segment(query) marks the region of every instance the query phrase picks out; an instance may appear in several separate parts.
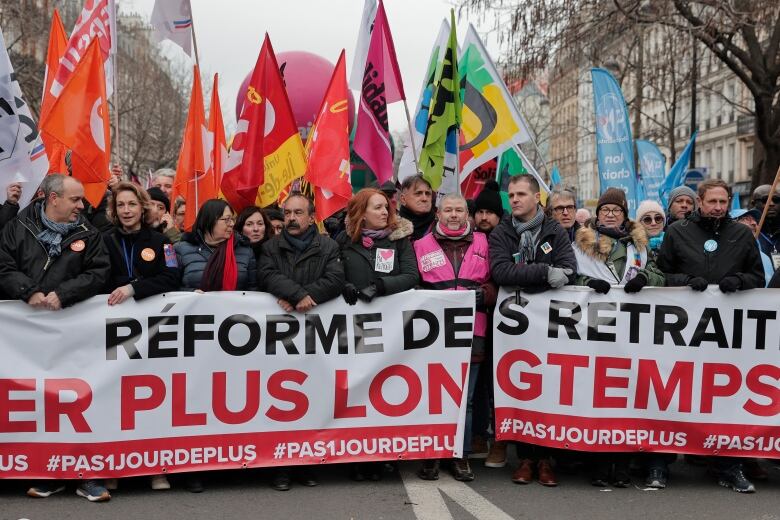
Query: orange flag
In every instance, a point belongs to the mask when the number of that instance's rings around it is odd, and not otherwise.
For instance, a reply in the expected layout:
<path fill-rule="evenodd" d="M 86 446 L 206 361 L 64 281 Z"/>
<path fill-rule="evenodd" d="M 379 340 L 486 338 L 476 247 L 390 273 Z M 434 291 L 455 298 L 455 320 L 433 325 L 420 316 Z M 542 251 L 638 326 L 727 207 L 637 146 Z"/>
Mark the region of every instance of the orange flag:
<path fill-rule="evenodd" d="M 219 194 L 223 171 L 223 166 L 227 157 L 227 148 L 225 132 L 218 91 L 218 74 L 214 74 L 214 78 L 212 94 L 210 105 L 208 128 L 209 133 L 212 138 L 213 146 L 211 150 L 211 161 L 210 163 L 211 177 L 214 181 L 214 192 Z"/>
<path fill-rule="evenodd" d="M 56 98 L 51 95 L 50 91 L 60 60 L 64 55 L 68 42 L 68 37 L 57 9 L 55 8 L 53 13 L 50 30 L 46 61 L 46 65 L 44 83 L 39 120 L 43 120 L 50 110 Z M 42 131 L 41 134 L 49 160 L 49 173 L 64 173 L 68 170 L 64 161 L 66 149 L 55 140 Z"/>
<path fill-rule="evenodd" d="M 306 143 L 307 165 L 306 180 L 314 186 L 316 215 L 317 221 L 323 221 L 346 206 L 352 195 L 350 180 L 350 160 L 348 117 L 348 92 L 344 51 L 342 50 L 331 79 L 319 112 Z"/>
<path fill-rule="evenodd" d="M 229 155 L 221 185 L 223 194 L 236 212 L 255 204 L 266 206 L 276 202 L 281 192 L 291 181 L 305 174 L 305 159 L 303 146 L 269 37 L 266 35 L 257 62 L 245 92 L 241 93 L 245 99 Z"/>
<path fill-rule="evenodd" d="M 76 67 L 64 88 L 41 123 L 41 129 L 63 146 L 72 151 L 72 164 L 73 176 L 85 184 L 93 183 L 102 185 L 102 189 L 88 190 L 86 198 L 94 206 L 98 205 L 107 185 L 110 174 L 109 168 L 110 152 L 110 131 L 103 62 L 98 42 L 94 41 L 89 46 L 83 58 Z"/>
<path fill-rule="evenodd" d="M 193 80 L 188 117 L 184 131 L 173 189 L 171 203 L 180 195 L 187 201 L 185 209 L 184 229 L 190 230 L 195 220 L 198 211 L 205 201 L 216 196 L 214 181 L 209 175 L 210 140 L 207 131 L 199 69 L 197 65 L 193 68 Z"/>

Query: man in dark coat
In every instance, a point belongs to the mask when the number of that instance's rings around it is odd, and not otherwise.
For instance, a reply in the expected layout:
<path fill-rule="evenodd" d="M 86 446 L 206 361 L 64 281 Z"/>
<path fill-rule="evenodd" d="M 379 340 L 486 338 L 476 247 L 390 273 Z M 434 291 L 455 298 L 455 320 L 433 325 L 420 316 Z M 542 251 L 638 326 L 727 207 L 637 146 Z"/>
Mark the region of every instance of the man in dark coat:
<path fill-rule="evenodd" d="M 559 188 L 553 190 L 549 195 L 545 209 L 547 216 L 556 220 L 566 232 L 571 242 L 574 243 L 576 234 L 582 225 L 575 220 L 577 209 L 576 195 L 573 191 L 563 188 Z"/>

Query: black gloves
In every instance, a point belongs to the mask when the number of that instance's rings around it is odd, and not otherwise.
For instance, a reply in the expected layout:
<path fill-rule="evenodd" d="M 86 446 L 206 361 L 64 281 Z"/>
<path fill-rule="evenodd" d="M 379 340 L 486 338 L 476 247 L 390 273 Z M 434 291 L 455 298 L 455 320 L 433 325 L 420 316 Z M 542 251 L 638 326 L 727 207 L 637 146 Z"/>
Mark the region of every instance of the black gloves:
<path fill-rule="evenodd" d="M 691 277 L 688 281 L 687 285 L 696 291 L 701 292 L 706 291 L 708 284 L 707 280 L 701 277 Z"/>
<path fill-rule="evenodd" d="M 366 287 L 362 289 L 358 292 L 357 296 L 362 302 L 370 303 L 378 293 L 377 286 L 373 284 L 371 284 Z"/>
<path fill-rule="evenodd" d="M 350 305 L 354 305 L 357 303 L 359 292 L 355 286 L 350 283 L 346 283 L 342 291 L 342 295 L 346 303 Z"/>
<path fill-rule="evenodd" d="M 647 279 L 645 275 L 639 272 L 635 277 L 627 282 L 624 286 L 624 291 L 627 293 L 636 293 L 638 292 L 647 285 Z"/>
<path fill-rule="evenodd" d="M 484 289 L 480 287 L 480 288 L 475 289 L 476 302 L 476 306 L 483 306 L 484 304 Z"/>
<path fill-rule="evenodd" d="M 741 288 L 742 282 L 740 278 L 735 275 L 727 275 L 720 281 L 719 286 L 720 290 L 724 293 L 728 293 L 735 292 Z"/>
<path fill-rule="evenodd" d="M 587 282 L 587 286 L 591 288 L 598 293 L 603 294 L 607 294 L 611 287 L 610 283 L 604 280 L 598 279 L 592 279 Z"/>

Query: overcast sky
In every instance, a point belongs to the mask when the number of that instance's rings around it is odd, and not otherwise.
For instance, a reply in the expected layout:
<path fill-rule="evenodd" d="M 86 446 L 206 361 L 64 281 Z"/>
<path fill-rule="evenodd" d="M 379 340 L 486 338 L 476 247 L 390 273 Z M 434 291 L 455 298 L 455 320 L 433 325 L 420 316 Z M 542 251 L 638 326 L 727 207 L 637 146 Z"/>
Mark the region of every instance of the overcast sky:
<path fill-rule="evenodd" d="M 266 31 L 268 31 L 276 53 L 299 50 L 315 53 L 335 64 L 341 49 L 345 49 L 348 75 L 351 68 L 364 0 L 191 0 L 202 71 L 220 74 L 220 93 L 226 125 L 232 128 L 235 121 L 235 97 L 241 82 L 254 66 Z M 414 112 L 431 48 L 443 17 L 448 19 L 452 2 L 445 0 L 385 0 L 385 6 L 394 41 L 410 111 Z M 122 12 L 136 12 L 149 21 L 155 0 L 120 0 Z M 402 131 L 407 128 L 402 103 L 390 106 L 389 114 L 391 130 Z M 456 19 L 459 39 L 464 37 L 470 20 L 479 31 L 478 19 Z M 167 55 L 176 56 L 183 60 L 190 60 L 178 47 L 164 43 Z M 495 60 L 498 48 L 488 40 L 488 47 Z"/>

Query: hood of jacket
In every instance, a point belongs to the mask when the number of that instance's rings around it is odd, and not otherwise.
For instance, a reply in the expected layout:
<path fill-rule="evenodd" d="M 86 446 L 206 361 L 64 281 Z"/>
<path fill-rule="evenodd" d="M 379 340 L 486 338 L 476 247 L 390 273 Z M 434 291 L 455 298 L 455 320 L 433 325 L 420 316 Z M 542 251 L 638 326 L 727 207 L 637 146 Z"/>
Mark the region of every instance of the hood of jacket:
<path fill-rule="evenodd" d="M 580 228 L 576 233 L 575 238 L 575 244 L 582 252 L 589 256 L 601 261 L 607 261 L 612 251 L 615 239 L 603 234 L 597 235 L 597 231 L 589 224 Z M 638 250 L 642 250 L 647 248 L 649 242 L 644 227 L 629 219 L 626 223 L 626 228 L 629 234 L 626 237 L 619 240 L 624 243 L 633 243 Z"/>

